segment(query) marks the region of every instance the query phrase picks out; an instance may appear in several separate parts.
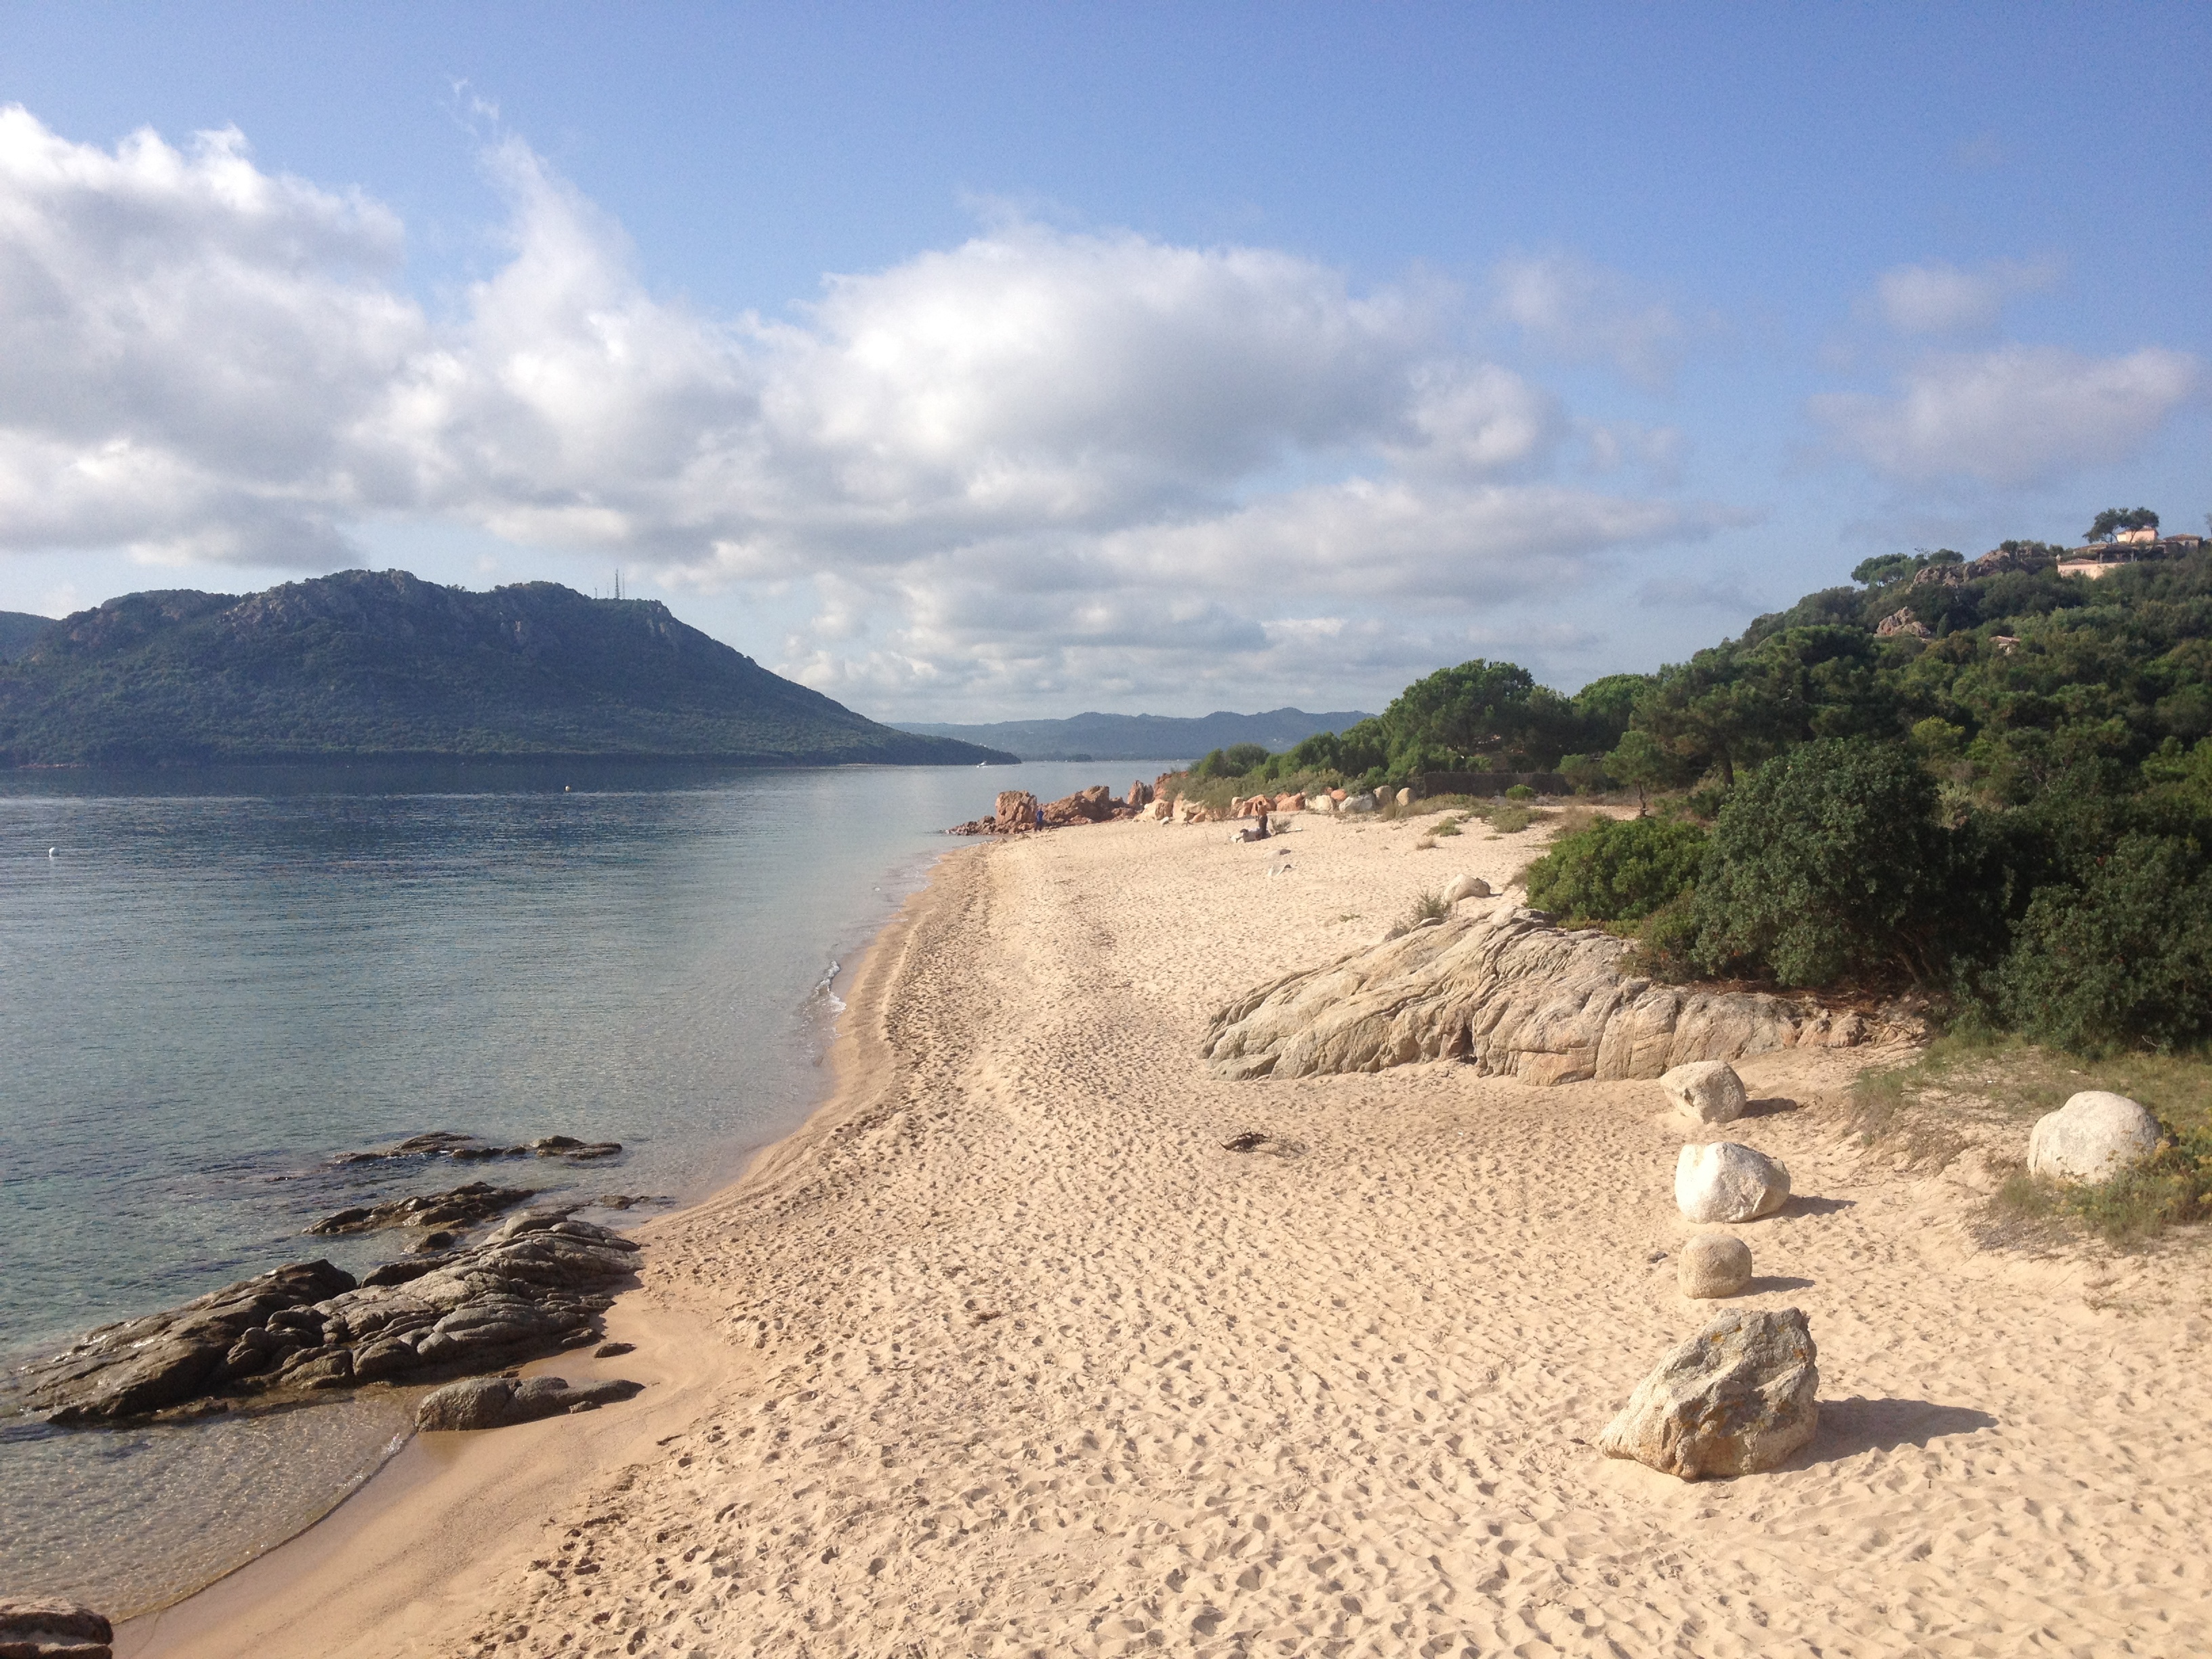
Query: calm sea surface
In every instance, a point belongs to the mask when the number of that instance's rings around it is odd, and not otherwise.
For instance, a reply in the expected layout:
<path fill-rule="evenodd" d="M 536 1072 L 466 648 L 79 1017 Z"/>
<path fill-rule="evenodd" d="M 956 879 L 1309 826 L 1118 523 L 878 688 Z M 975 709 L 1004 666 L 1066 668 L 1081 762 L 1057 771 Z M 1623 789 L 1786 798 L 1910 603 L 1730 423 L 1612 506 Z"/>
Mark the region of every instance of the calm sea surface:
<path fill-rule="evenodd" d="M 471 766 L 82 775 L 0 774 L 0 1364 L 46 1351 L 90 1326 L 160 1309 L 287 1261 L 325 1256 L 356 1273 L 399 1253 L 398 1235 L 303 1239 L 311 1222 L 343 1206 L 484 1178 L 562 1193 L 693 1200 L 733 1176 L 750 1152 L 789 1131 L 817 1101 L 841 969 L 948 847 L 942 827 L 988 811 L 996 790 L 1029 787 L 1044 799 L 1162 769 L 1157 763 L 846 769 L 802 772 Z M 409 1400 L 386 1396 L 157 1430 L 62 1431 L 0 1415 L 0 1593 L 69 1595 L 119 1615 L 174 1598 L 299 1530 L 374 1469 L 404 1431 Z M 330 1160 L 434 1128 L 514 1143 L 554 1133 L 624 1144 L 619 1159 L 576 1168 L 544 1161 L 408 1170 Z"/>

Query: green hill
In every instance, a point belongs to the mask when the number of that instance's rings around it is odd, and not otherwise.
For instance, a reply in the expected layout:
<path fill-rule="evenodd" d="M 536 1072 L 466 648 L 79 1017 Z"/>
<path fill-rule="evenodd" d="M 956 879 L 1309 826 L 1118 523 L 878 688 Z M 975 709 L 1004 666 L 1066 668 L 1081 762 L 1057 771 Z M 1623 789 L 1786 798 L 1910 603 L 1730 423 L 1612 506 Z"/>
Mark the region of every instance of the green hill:
<path fill-rule="evenodd" d="M 10 660 L 23 654 L 36 639 L 52 625 L 53 619 L 35 614 L 0 611 L 0 662 Z"/>
<path fill-rule="evenodd" d="M 1012 762 L 1006 752 L 885 727 L 774 672 L 677 619 L 658 601 L 592 599 L 556 583 L 526 583 L 477 593 L 422 581 L 404 572 L 349 571 L 242 597 L 179 590 L 127 595 L 50 624 L 16 659 L 0 664 L 0 763 L 15 766 L 254 763 L 379 757 L 692 759 L 769 764 L 968 764 Z"/>

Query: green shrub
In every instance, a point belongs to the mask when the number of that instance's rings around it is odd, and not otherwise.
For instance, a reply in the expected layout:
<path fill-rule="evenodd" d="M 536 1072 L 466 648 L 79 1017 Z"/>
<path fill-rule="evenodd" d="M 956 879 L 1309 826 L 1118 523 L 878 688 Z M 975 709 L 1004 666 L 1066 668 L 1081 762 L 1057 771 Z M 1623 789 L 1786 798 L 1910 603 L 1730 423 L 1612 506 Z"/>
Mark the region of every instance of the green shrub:
<path fill-rule="evenodd" d="M 1950 834 L 1936 823 L 1936 786 L 1905 745 L 1860 738 L 1818 739 L 1778 755 L 1734 789 L 1720 810 L 1697 884 L 1695 960 L 1708 971 L 1768 973 L 1786 986 L 1809 986 L 1902 972 L 1920 981 L 1939 977 L 1945 965 L 1947 890 L 1953 860 Z"/>
<path fill-rule="evenodd" d="M 1504 792 L 1506 799 L 1515 801 L 1528 801 L 1536 799 L 1536 790 L 1525 784 L 1516 784 L 1510 787 Z"/>
<path fill-rule="evenodd" d="M 1191 776 L 1200 781 L 1226 778 L 1242 778 L 1258 770 L 1270 761 L 1269 752 L 1262 744 L 1242 743 L 1212 751 L 1192 769 Z"/>
<path fill-rule="evenodd" d="M 2197 1044 L 2212 1034 L 2212 877 L 2196 843 L 2180 837 L 2136 833 L 2124 836 L 2081 887 L 2055 884 L 2036 889 L 1995 980 L 1996 1002 L 2007 1021 L 2022 1031 L 2069 1049 L 2095 1053 L 2137 1042 L 2163 1048 Z"/>
<path fill-rule="evenodd" d="M 1621 820 L 1601 818 L 1577 833 L 1560 837 L 1528 871 L 1525 883 L 1533 906 L 1567 917 L 1573 924 L 1635 922 L 1692 890 L 1708 840 L 1705 833 L 1689 823 L 1651 817 Z"/>
<path fill-rule="evenodd" d="M 1413 903 L 1412 914 L 1413 921 L 1417 922 L 1431 920 L 1440 920 L 1449 915 L 1452 906 L 1437 892 L 1425 892 L 1418 896 Z"/>

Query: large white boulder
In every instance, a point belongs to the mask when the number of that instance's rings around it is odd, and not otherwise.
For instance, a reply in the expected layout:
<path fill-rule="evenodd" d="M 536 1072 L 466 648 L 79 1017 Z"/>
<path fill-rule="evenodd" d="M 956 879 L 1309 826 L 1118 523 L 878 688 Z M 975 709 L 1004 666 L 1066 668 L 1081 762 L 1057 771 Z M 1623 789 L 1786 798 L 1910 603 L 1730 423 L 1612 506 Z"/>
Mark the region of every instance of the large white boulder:
<path fill-rule="evenodd" d="M 1469 897 L 1486 898 L 1492 896 L 1492 890 L 1486 879 L 1468 874 L 1462 874 L 1455 878 L 1443 890 L 1443 897 L 1447 903 L 1455 903 Z"/>
<path fill-rule="evenodd" d="M 2032 1130 L 2028 1152 L 2029 1173 L 2065 1182 L 2096 1182 L 2108 1180 L 2149 1159 L 2156 1152 L 2162 1134 L 2155 1117 L 2139 1103 L 2115 1092 L 2093 1091 L 2076 1093 L 2061 1109 L 2041 1118 Z"/>
<path fill-rule="evenodd" d="M 1740 1238 L 1729 1233 L 1716 1231 L 1695 1234 L 1684 1244 L 1677 1266 L 1678 1287 L 1686 1297 L 1704 1299 L 1733 1297 L 1748 1285 L 1752 1277 L 1752 1256 L 1748 1246 Z"/>
<path fill-rule="evenodd" d="M 1739 1076 L 1725 1060 L 1709 1060 L 1689 1062 L 1668 1070 L 1659 1079 L 1662 1089 L 1678 1113 L 1699 1124 L 1716 1124 L 1732 1121 L 1742 1116 L 1748 1106 L 1747 1092 Z"/>
<path fill-rule="evenodd" d="M 1790 1177 L 1784 1165 L 1751 1147 L 1733 1141 L 1686 1145 L 1679 1155 L 1674 1192 L 1680 1213 L 1692 1223 L 1739 1223 L 1756 1218 L 1778 1210 L 1790 1194 Z"/>
<path fill-rule="evenodd" d="M 1814 1437 L 1819 1425 L 1817 1351 L 1802 1311 L 1790 1309 L 1723 1312 L 1696 1335 L 1668 1353 L 1598 1437 L 1597 1449 L 1606 1455 L 1634 1460 L 1686 1480 L 1753 1474 L 1775 1468 Z"/>
<path fill-rule="evenodd" d="M 1350 794 L 1341 802 L 1339 811 L 1348 813 L 1364 813 L 1376 811 L 1377 803 L 1375 795 L 1369 793 L 1362 792 Z"/>

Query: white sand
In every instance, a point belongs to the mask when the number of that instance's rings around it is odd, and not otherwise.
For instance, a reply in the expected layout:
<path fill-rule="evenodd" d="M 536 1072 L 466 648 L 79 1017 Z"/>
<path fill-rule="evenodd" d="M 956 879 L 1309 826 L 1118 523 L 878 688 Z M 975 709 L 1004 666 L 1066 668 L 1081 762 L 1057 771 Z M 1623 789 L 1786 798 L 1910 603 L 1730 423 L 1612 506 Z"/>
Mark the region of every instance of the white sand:
<path fill-rule="evenodd" d="M 125 1632 L 121 1655 L 1032 1654 L 2176 1655 L 2212 1650 L 2212 1468 L 2207 1274 L 2197 1251 L 2037 1261 L 1974 1246 L 1965 1186 L 1893 1172 L 1842 1139 L 1836 1104 L 1860 1055 L 1776 1055 L 1741 1066 L 1763 1114 L 1726 1131 L 1786 1160 L 1800 1198 L 1748 1228 L 1758 1304 L 1804 1308 L 1820 1349 L 1822 1431 L 1778 1474 L 1694 1486 L 1599 1457 L 1587 1444 L 1662 1351 L 1710 1315 L 1674 1291 L 1674 1130 L 1654 1083 L 1522 1088 L 1448 1065 L 1359 1078 L 1224 1084 L 1195 1054 L 1206 1013 L 1233 993 L 1373 937 L 1419 892 L 1465 869 L 1500 882 L 1531 854 L 1533 838 L 1468 834 L 1416 853 L 1413 827 L 1303 819 L 1284 842 L 1232 847 L 1220 827 L 1099 826 L 957 853 L 863 965 L 841 1040 L 838 1098 L 721 1199 L 646 1228 L 646 1285 L 614 1316 L 638 1355 L 550 1370 L 654 1381 L 639 1401 L 585 1417 L 416 1446 L 328 1522 L 211 1591 Z M 1222 1149 L 1247 1128 L 1304 1143 L 1296 1156 Z"/>

